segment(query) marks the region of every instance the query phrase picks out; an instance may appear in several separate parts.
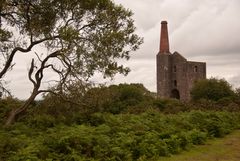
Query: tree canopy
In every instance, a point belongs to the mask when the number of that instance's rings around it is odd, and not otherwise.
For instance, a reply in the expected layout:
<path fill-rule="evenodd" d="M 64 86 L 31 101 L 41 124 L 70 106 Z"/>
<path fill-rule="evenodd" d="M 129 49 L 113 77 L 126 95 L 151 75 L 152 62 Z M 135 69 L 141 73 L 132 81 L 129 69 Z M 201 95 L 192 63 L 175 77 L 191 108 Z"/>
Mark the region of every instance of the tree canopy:
<path fill-rule="evenodd" d="M 234 91 L 233 91 L 231 86 L 226 80 L 222 79 L 210 78 L 211 79 L 206 79 L 197 81 L 194 85 L 191 91 L 191 96 L 193 100 L 205 99 L 215 101 L 217 101 L 223 98 L 229 98 L 234 96 Z"/>
<path fill-rule="evenodd" d="M 54 90 L 41 89 L 42 80 L 46 71 L 50 71 L 58 75 L 58 78 L 53 81 L 58 84 L 58 88 L 63 89 L 70 83 L 75 80 L 87 81 L 96 72 L 102 73 L 104 77 L 113 77 L 116 73 L 127 74 L 130 70 L 117 62 L 118 59 L 129 59 L 129 52 L 138 49 L 143 40 L 134 33 L 135 29 L 134 22 L 132 18 L 133 13 L 129 10 L 120 5 L 115 4 L 112 0 L 17 0 L 1 0 L 0 7 L 0 73 L 1 85 L 4 80 L 4 77 L 10 69 L 14 69 L 14 58 L 16 54 L 28 53 L 32 60 L 29 68 L 28 77 L 34 87 L 32 91 L 32 94 L 23 109 L 25 109 L 35 98 L 39 94 L 43 92 L 53 92 Z M 18 113 L 23 110 L 13 112 Z"/>

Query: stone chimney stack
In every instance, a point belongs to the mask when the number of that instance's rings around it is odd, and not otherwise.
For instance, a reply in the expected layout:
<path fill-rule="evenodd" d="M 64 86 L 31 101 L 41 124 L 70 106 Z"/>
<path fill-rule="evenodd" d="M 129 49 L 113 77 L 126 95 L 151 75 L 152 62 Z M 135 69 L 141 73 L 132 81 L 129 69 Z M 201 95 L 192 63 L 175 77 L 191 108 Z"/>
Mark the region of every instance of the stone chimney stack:
<path fill-rule="evenodd" d="M 160 44 L 160 53 L 167 53 L 171 52 L 169 50 L 169 43 L 168 34 L 167 21 L 162 21 L 161 24 L 161 29 Z"/>

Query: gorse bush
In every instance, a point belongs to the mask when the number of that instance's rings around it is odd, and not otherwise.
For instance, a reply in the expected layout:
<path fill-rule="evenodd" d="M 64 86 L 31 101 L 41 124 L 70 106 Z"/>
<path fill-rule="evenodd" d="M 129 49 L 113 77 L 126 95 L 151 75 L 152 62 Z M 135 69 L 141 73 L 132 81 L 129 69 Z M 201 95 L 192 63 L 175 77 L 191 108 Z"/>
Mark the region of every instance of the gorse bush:
<path fill-rule="evenodd" d="M 221 137 L 235 129 L 240 128 L 240 114 L 227 112 L 208 112 L 194 111 L 190 112 L 166 115 L 160 113 L 156 111 L 148 111 L 138 115 L 134 114 L 123 114 L 115 115 L 107 113 L 95 113 L 84 123 L 68 126 L 61 124 L 56 124 L 56 120 L 47 116 L 43 116 L 41 121 L 40 117 L 28 121 L 28 123 L 19 123 L 8 129 L 0 130 L 0 160 L 16 161 L 35 160 L 48 160 L 77 161 L 81 160 L 85 161 L 94 160 L 102 161 L 141 160 L 155 159 L 160 156 L 167 156 L 178 153 L 191 147 L 191 146 L 205 143 L 206 139 L 213 137 Z M 46 123 L 48 119 L 50 123 Z"/>

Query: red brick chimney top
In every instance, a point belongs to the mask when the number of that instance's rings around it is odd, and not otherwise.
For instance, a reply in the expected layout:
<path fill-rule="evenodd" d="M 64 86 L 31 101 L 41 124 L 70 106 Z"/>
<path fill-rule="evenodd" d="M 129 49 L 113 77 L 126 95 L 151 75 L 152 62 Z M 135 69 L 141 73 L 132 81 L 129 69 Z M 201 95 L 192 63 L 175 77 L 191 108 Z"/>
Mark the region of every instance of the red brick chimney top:
<path fill-rule="evenodd" d="M 161 29 L 160 44 L 160 53 L 169 53 L 169 43 L 168 34 L 167 21 L 162 21 L 161 24 Z"/>

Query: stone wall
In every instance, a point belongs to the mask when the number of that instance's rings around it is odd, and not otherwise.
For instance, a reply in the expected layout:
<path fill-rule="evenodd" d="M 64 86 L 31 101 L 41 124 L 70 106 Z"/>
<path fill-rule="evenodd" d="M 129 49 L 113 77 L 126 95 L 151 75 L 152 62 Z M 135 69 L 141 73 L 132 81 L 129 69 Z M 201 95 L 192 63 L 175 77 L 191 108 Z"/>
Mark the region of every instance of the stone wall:
<path fill-rule="evenodd" d="M 201 79 L 205 79 L 206 77 L 206 63 L 201 62 L 197 62 L 187 61 L 182 55 L 175 51 L 172 55 L 169 50 L 169 43 L 168 34 L 167 21 L 162 21 L 161 24 L 160 47 L 159 52 L 156 57 L 157 61 L 157 93 L 159 97 L 164 98 L 176 98 L 181 100 L 186 101 L 190 100 L 190 91 L 193 85 L 194 81 Z"/>
<path fill-rule="evenodd" d="M 170 53 L 163 53 L 165 54 L 160 53 L 158 54 L 157 55 L 157 90 L 158 96 L 160 96 L 162 98 L 169 98 L 170 96 L 170 89 L 169 87 L 171 82 L 168 80 L 170 80 L 171 72 L 168 71 L 171 70 L 171 66 L 170 61 L 171 63 L 170 57 Z"/>
<path fill-rule="evenodd" d="M 190 99 L 190 91 L 194 83 L 194 81 L 201 79 L 205 79 L 206 77 L 206 63 L 200 62 L 196 62 L 188 61 L 180 54 L 176 52 L 172 53 L 174 54 L 168 53 L 159 53 L 157 56 L 157 92 L 159 97 L 164 98 L 176 98 L 185 101 L 189 101 Z"/>

